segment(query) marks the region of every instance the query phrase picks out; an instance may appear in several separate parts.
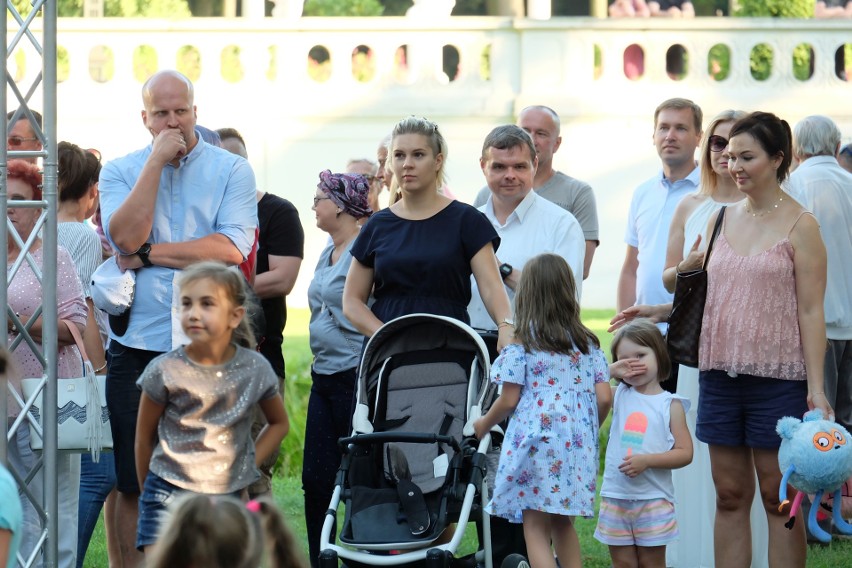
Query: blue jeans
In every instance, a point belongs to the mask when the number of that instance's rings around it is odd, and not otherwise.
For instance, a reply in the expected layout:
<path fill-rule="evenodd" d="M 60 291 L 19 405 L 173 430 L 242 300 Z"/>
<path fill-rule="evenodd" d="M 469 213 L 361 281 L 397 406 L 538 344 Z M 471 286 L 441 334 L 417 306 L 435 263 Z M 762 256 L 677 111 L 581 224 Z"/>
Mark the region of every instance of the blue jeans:
<path fill-rule="evenodd" d="M 308 405 L 305 436 L 302 481 L 305 503 L 305 516 L 311 566 L 315 568 L 318 564 L 319 544 L 322 527 L 334 487 L 334 479 L 342 458 L 337 444 L 338 438 L 350 435 L 353 409 L 356 368 L 331 375 L 318 375 L 312 371 L 313 381 Z"/>
<path fill-rule="evenodd" d="M 137 417 L 141 394 L 136 382 L 148 363 L 162 353 L 131 348 L 112 340 L 108 350 L 109 365 L 106 386 L 106 396 L 114 445 L 114 454 L 117 490 L 123 493 L 139 494 L 141 489 L 137 483 L 134 449 Z"/>
<path fill-rule="evenodd" d="M 172 506 L 176 499 L 182 495 L 195 493 L 177 486 L 149 471 L 145 480 L 143 490 L 139 499 L 139 510 L 136 545 L 139 550 L 156 543 L 162 529 L 173 513 Z M 243 489 L 229 494 L 236 499 L 240 499 Z"/>
<path fill-rule="evenodd" d="M 112 452 L 105 452 L 100 455 L 100 462 L 93 462 L 90 453 L 82 453 L 81 458 L 81 474 L 78 509 L 78 523 L 77 568 L 82 568 L 89 543 L 94 529 L 97 523 L 106 498 L 115 486 L 116 482 L 114 456 Z"/>

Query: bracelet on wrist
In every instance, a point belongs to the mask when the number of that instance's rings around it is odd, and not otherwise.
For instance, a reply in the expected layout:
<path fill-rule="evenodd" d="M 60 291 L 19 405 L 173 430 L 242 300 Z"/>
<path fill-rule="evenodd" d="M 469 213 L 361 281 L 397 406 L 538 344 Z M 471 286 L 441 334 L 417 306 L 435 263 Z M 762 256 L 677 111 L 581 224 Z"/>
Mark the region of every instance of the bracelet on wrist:
<path fill-rule="evenodd" d="M 13 334 L 18 334 L 19 332 L 18 328 L 14 322 L 10 320 L 8 323 L 8 331 Z M 16 312 L 15 315 L 19 320 L 21 315 L 21 314 Z"/>
<path fill-rule="evenodd" d="M 106 361 L 102 366 L 96 369 L 94 369 L 94 373 L 97 374 L 106 369 L 107 365 Z"/>

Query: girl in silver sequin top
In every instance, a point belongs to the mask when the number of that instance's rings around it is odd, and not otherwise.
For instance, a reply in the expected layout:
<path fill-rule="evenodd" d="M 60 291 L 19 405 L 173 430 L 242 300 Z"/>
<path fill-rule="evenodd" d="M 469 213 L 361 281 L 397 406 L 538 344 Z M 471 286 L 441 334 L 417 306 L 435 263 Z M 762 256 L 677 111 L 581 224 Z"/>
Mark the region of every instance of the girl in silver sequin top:
<path fill-rule="evenodd" d="M 143 490 L 139 503 L 137 547 L 143 550 L 157 540 L 166 507 L 176 494 L 188 492 L 210 495 L 230 494 L 236 496 L 259 477 L 257 466 L 273 452 L 288 431 L 289 423 L 278 388 L 278 380 L 267 360 L 253 349 L 253 337 L 245 317 L 246 288 L 240 273 L 215 262 L 203 262 L 188 267 L 179 277 L 181 325 L 191 343 L 153 359 L 137 382 L 142 392 L 137 423 L 135 447 L 138 481 Z M 260 405 L 268 423 L 254 442 L 251 438 L 252 409 Z"/>

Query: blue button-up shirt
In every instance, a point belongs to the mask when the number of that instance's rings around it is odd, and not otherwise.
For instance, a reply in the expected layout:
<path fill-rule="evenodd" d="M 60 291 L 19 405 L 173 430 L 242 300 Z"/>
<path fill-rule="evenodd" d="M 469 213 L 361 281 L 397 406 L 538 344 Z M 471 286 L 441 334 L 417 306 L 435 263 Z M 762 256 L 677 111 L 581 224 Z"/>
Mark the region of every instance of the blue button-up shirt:
<path fill-rule="evenodd" d="M 673 295 L 666 290 L 662 282 L 670 226 L 677 205 L 688 194 L 697 190 L 700 182 L 700 171 L 697 166 L 686 178 L 673 182 L 665 178 L 662 171 L 639 186 L 635 191 L 631 202 L 625 238 L 627 244 L 638 249 L 638 265 L 636 284 L 636 304 L 657 304 L 672 303 Z"/>
<path fill-rule="evenodd" d="M 184 242 L 219 233 L 229 238 L 245 258 L 251 250 L 257 225 L 256 184 L 253 172 L 247 161 L 240 157 L 206 143 L 198 135 L 198 143 L 189 154 L 180 159 L 179 168 L 167 163 L 162 172 L 154 212 L 152 231 L 147 241 L 153 244 Z M 111 338 L 133 348 L 164 352 L 172 349 L 172 316 L 173 282 L 178 270 L 160 266 L 137 269 L 135 294 L 127 331 L 122 337 L 111 333 Z M 101 170 L 99 187 L 103 226 L 110 243 L 116 248 L 109 231 L 111 217 L 128 196 L 152 150 L 150 146 L 108 163 Z"/>

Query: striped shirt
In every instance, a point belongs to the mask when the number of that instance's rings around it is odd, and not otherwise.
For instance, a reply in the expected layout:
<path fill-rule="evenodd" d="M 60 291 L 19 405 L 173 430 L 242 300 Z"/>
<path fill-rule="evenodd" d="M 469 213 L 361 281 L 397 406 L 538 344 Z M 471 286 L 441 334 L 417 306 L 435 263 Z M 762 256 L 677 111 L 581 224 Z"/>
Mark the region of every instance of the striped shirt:
<path fill-rule="evenodd" d="M 91 298 L 90 286 L 92 274 L 102 262 L 102 252 L 100 240 L 96 232 L 90 227 L 84 223 L 76 222 L 63 222 L 58 224 L 57 231 L 58 244 L 68 250 L 75 265 L 85 298 Z"/>

